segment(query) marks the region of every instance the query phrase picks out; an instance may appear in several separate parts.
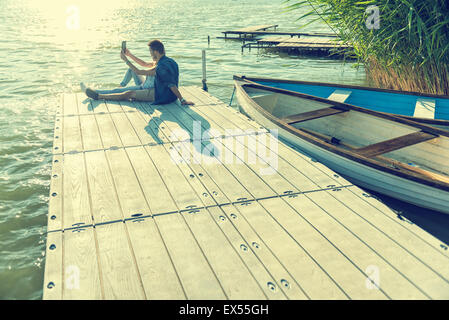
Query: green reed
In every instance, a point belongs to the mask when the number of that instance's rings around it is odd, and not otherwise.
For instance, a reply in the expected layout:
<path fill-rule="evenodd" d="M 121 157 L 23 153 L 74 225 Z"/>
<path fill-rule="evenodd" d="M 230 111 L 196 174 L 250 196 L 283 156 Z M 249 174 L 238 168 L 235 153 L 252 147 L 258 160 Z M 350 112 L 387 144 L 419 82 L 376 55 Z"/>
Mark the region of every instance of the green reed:
<path fill-rule="evenodd" d="M 449 1 L 444 0 L 303 0 L 285 0 L 286 10 L 293 10 L 308 8 L 306 13 L 301 15 L 298 20 L 308 20 L 307 25 L 321 19 L 344 41 L 354 47 L 353 52 L 365 66 L 368 79 L 377 86 L 402 90 L 408 90 L 449 95 Z M 377 6 L 379 14 L 378 29 L 366 22 L 373 22 L 373 11 L 367 10 L 368 6 Z"/>

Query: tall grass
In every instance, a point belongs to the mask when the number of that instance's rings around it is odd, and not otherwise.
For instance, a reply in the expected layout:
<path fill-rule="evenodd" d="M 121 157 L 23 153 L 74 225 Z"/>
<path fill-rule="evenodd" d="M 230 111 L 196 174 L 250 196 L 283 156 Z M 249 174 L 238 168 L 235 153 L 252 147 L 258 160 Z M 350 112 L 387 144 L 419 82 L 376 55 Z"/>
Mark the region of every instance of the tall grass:
<path fill-rule="evenodd" d="M 449 95 L 449 0 L 299 0 L 285 0 L 287 10 L 295 10 L 308 8 L 306 13 L 301 15 L 298 20 L 303 20 L 312 18 L 309 23 L 320 20 L 328 24 L 339 36 L 344 41 L 353 46 L 355 55 L 364 63 L 368 79 L 375 85 L 380 87 Z M 376 5 L 379 10 L 380 23 L 379 28 L 368 28 L 366 23 L 372 16 L 372 12 L 367 11 L 368 6 Z"/>

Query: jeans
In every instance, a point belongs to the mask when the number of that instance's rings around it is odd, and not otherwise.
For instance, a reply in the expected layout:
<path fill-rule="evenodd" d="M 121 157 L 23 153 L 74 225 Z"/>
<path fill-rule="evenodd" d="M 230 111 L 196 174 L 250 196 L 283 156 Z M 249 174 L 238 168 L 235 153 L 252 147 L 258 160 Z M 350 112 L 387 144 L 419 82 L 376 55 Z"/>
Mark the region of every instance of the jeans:
<path fill-rule="evenodd" d="M 134 71 L 129 68 L 126 73 L 124 77 L 124 78 L 120 84 L 124 88 L 118 88 L 106 90 L 95 90 L 97 93 L 102 94 L 106 94 L 121 93 L 132 90 L 142 90 L 142 88 L 143 80 Z M 125 87 L 130 81 L 132 79 L 133 79 L 136 85 L 135 86 L 131 86 Z"/>

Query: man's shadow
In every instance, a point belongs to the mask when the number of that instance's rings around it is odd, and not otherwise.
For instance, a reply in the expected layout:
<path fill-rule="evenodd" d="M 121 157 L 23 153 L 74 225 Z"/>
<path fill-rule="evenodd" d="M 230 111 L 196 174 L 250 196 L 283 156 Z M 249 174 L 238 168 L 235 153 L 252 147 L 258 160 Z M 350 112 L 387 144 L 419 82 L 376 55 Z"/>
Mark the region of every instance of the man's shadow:
<path fill-rule="evenodd" d="M 219 148 L 213 144 L 213 138 L 215 137 L 210 135 L 211 127 L 209 121 L 195 111 L 195 107 L 187 106 L 179 106 L 178 102 L 165 105 L 153 105 L 147 102 L 133 101 L 114 101 L 106 100 L 108 106 L 119 105 L 136 110 L 150 116 L 150 120 L 144 129 L 154 140 L 158 144 L 166 143 L 160 138 L 161 132 L 165 135 L 168 141 L 173 142 L 183 142 L 190 141 L 198 153 L 205 156 L 218 158 L 220 154 Z M 164 130 L 166 121 L 175 122 L 180 129 L 175 132 L 170 132 L 170 136 L 168 136 L 168 130 Z M 91 107 L 93 111 L 101 102 L 92 101 Z M 155 115 L 157 110 L 159 114 Z"/>

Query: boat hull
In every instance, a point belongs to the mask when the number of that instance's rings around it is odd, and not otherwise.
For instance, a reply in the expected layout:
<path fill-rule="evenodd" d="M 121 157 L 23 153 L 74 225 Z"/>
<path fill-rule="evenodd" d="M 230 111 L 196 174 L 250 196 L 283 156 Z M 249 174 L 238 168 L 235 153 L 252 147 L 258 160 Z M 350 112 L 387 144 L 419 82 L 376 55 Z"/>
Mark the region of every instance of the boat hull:
<path fill-rule="evenodd" d="M 250 117 L 261 125 L 270 130 L 276 130 L 279 137 L 287 141 L 311 157 L 322 163 L 334 171 L 348 178 L 348 180 L 357 185 L 400 200 L 409 203 L 425 208 L 449 214 L 449 192 L 443 189 L 427 185 L 408 179 L 368 166 L 335 153 L 308 141 L 278 125 L 260 112 L 256 102 L 252 100 L 241 86 L 239 81 L 236 81 L 236 97 L 241 109 Z"/>

